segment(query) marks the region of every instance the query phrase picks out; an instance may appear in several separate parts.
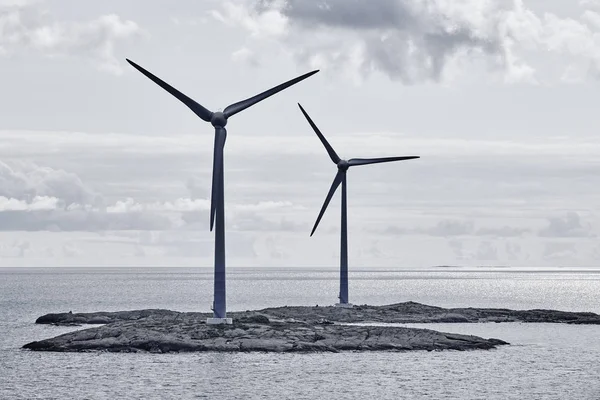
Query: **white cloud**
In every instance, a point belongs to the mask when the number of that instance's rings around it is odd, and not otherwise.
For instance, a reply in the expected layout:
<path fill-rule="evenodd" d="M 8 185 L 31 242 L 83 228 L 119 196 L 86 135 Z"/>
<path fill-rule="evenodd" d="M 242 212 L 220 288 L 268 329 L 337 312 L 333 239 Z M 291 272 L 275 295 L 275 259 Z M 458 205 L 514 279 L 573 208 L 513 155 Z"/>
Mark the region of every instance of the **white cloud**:
<path fill-rule="evenodd" d="M 241 25 L 250 32 L 252 36 L 259 37 L 275 37 L 283 35 L 286 33 L 288 18 L 276 9 L 266 9 L 262 12 L 258 14 L 251 14 L 244 4 L 238 4 L 227 2 L 223 4 L 223 13 L 218 10 L 213 10 L 209 13 L 217 20 L 232 25 Z M 280 6 L 283 2 L 277 2 Z"/>
<path fill-rule="evenodd" d="M 351 258 L 355 264 L 383 266 L 449 264 L 477 265 L 484 264 L 547 265 L 563 262 L 544 254 L 544 241 L 536 233 L 581 241 L 582 262 L 590 258 L 592 237 L 600 222 L 591 210 L 600 199 L 594 190 L 600 148 L 595 138 L 517 138 L 491 141 L 407 136 L 400 133 L 371 133 L 327 136 L 338 151 L 358 157 L 394 155 L 397 149 L 425 156 L 420 162 L 352 169 L 349 176 L 349 211 Z M 174 135 L 159 137 L 119 134 L 96 135 L 73 132 L 2 132 L 6 145 L 0 147 L 0 236 L 11 234 L 6 254 L 18 255 L 22 252 L 10 244 L 17 238 L 32 243 L 23 253 L 25 261 L 53 256 L 60 265 L 119 262 L 148 265 L 195 259 L 203 265 L 211 265 L 214 233 L 209 231 L 211 135 Z M 228 251 L 242 265 L 320 265 L 337 262 L 339 255 L 339 191 L 319 227 L 318 238 L 308 236 L 335 170 L 315 137 L 238 135 L 227 146 L 226 214 Z M 566 217 L 570 211 L 579 214 L 578 224 Z M 79 251 L 70 256 L 65 244 L 76 246 Z M 24 163 L 22 159 L 35 159 L 37 163 Z M 561 223 L 551 222 L 558 215 Z"/>
<path fill-rule="evenodd" d="M 251 50 L 246 47 L 242 47 L 231 54 L 231 58 L 234 62 L 245 63 L 252 66 L 256 66 L 260 65 L 259 60 L 255 52 Z"/>
<path fill-rule="evenodd" d="M 40 196 L 35 196 L 30 203 L 24 200 L 20 200 L 13 198 L 8 198 L 0 195 L 0 212 L 7 211 L 27 211 L 50 210 L 54 210 L 57 208 L 59 201 L 56 197 Z"/>
<path fill-rule="evenodd" d="M 115 48 L 119 42 L 137 37 L 143 34 L 142 29 L 133 20 L 124 20 L 120 16 L 113 14 L 104 15 L 87 22 L 70 22 L 54 21 L 48 13 L 44 13 L 39 5 L 26 2 L 22 4 L 0 4 L 0 56 L 8 57 L 27 51 L 36 52 L 48 57 L 67 56 L 80 57 L 90 60 L 100 69 L 118 75 L 122 74 L 122 66 L 115 54 Z"/>
<path fill-rule="evenodd" d="M 400 0 L 379 0 L 368 2 L 337 0 L 318 1 L 314 0 L 248 0 L 235 3 L 225 2 L 221 11 L 213 11 L 213 16 L 224 23 L 244 28 L 259 40 L 265 38 L 276 41 L 300 63 L 321 67 L 332 72 L 341 71 L 351 77 L 366 76 L 375 71 L 381 71 L 393 79 L 407 84 L 443 80 L 461 70 L 470 72 L 472 68 L 463 68 L 466 61 L 501 71 L 506 82 L 539 82 L 538 73 L 545 68 L 545 57 L 529 57 L 533 53 L 550 55 L 559 59 L 562 72 L 549 78 L 575 80 L 576 71 L 590 67 L 596 74 L 600 69 L 600 28 L 596 12 L 586 10 L 580 19 L 562 18 L 549 12 L 540 15 L 528 8 L 523 0 L 416 1 Z"/>
<path fill-rule="evenodd" d="M 61 199 L 67 206 L 74 203 L 81 204 L 94 204 L 99 197 L 93 190 L 85 186 L 78 176 L 60 169 L 54 169 L 50 167 L 41 167 L 34 163 L 17 162 L 10 165 L 0 160 L 0 195 L 6 198 L 23 199 L 29 199 L 40 196 L 47 197 L 52 197 Z"/>

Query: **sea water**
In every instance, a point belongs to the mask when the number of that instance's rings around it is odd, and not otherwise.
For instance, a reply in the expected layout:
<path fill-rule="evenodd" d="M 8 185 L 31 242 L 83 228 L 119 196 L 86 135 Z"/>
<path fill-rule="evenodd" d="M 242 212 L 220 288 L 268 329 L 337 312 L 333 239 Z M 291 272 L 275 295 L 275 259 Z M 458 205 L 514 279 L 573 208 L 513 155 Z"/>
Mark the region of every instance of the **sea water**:
<path fill-rule="evenodd" d="M 421 352 L 346 352 L 335 354 L 279 354 L 257 353 L 231 354 L 215 353 L 171 354 L 49 353 L 21 350 L 23 344 L 81 328 L 34 325 L 36 317 L 51 312 L 82 312 L 161 308 L 183 311 L 208 311 L 212 298 L 212 273 L 210 269 L 156 268 L 0 268 L 0 399 L 116 399 L 220 398 L 343 399 L 600 399 L 600 326 L 508 323 L 408 325 L 445 331 L 499 338 L 512 343 L 494 350 Z M 350 272 L 350 301 L 355 304 L 387 304 L 409 300 L 446 307 L 501 307 L 519 309 L 543 308 L 600 312 L 600 270 L 431 269 L 427 270 L 391 270 L 362 268 Z M 334 269 L 228 268 L 228 310 L 241 310 L 287 305 L 329 305 L 335 303 L 338 289 L 338 272 Z"/>

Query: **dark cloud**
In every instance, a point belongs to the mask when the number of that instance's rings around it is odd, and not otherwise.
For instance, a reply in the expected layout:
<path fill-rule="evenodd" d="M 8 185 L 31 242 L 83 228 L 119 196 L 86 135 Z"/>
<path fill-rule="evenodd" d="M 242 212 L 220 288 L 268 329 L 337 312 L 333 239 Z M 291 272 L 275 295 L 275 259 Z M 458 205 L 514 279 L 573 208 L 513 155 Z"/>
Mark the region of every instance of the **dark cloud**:
<path fill-rule="evenodd" d="M 282 10 L 285 15 L 308 27 L 334 27 L 364 29 L 393 28 L 400 26 L 406 29 L 414 27 L 416 18 L 412 9 L 401 2 L 394 0 L 380 0 L 370 3 L 358 0 L 330 0 L 322 1 L 288 0 Z M 256 3 L 256 10 L 260 12 L 268 11 L 276 1 L 270 0 L 261 0 Z"/>
<path fill-rule="evenodd" d="M 329 66 L 342 67 L 352 62 L 363 74 L 373 70 L 381 70 L 392 78 L 408 83 L 440 79 L 448 62 L 459 53 L 484 53 L 501 60 L 506 56 L 503 41 L 492 17 L 488 14 L 487 29 L 482 29 L 477 24 L 477 12 L 465 13 L 458 7 L 451 7 L 436 1 L 424 3 L 405 0 L 379 0 L 375 1 L 339 0 L 310 1 L 304 0 L 286 0 L 284 7 L 280 6 L 281 2 L 273 0 L 263 0 L 256 3 L 254 9 L 259 14 L 275 9 L 287 18 L 291 27 L 300 30 L 290 41 L 297 51 L 297 59 L 305 61 L 315 55 L 326 60 Z M 315 41 L 303 41 L 298 38 L 327 31 Z M 347 36 L 338 35 L 339 30 Z"/>
<path fill-rule="evenodd" d="M 591 226 L 588 224 L 582 224 L 579 213 L 573 212 L 569 212 L 563 217 L 558 217 L 548 218 L 548 226 L 539 231 L 539 236 L 546 237 L 592 237 L 594 236 L 591 231 Z"/>

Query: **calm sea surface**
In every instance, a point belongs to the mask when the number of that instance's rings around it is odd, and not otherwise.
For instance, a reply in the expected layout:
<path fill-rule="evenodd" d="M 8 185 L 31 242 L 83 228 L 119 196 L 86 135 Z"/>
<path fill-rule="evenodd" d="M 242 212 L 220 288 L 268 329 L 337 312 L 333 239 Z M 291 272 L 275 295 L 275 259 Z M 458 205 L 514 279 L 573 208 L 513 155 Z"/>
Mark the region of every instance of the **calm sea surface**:
<path fill-rule="evenodd" d="M 503 339 L 513 343 L 493 351 L 311 354 L 170 354 L 40 353 L 21 350 L 22 344 L 70 331 L 75 328 L 34 325 L 37 316 L 52 312 L 75 312 L 108 311 L 147 308 L 165 308 L 181 311 L 207 311 L 212 300 L 212 271 L 207 269 L 155 268 L 32 268 L 28 269 L 0 269 L 0 399 L 106 399 L 221 398 L 264 399 L 268 398 L 303 399 L 600 399 L 600 326 L 573 326 L 553 324 L 427 324 L 427 328 Z M 350 301 L 356 304 L 386 304 L 410 300 L 440 306 L 506 307 L 519 309 L 542 308 L 600 312 L 600 270 L 577 271 L 559 270 L 534 271 L 498 270 L 363 270 L 350 271 Z M 228 273 L 228 310 L 242 310 L 285 305 L 327 305 L 336 302 L 338 279 L 336 269 L 230 269 Z"/>

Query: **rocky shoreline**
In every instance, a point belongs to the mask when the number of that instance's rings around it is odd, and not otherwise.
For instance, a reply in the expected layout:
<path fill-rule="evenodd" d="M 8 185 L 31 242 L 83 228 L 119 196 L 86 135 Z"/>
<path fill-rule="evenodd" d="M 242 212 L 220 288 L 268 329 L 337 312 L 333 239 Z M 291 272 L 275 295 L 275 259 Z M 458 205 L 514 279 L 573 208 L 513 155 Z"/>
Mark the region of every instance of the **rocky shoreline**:
<path fill-rule="evenodd" d="M 491 349 L 508 343 L 498 339 L 486 339 L 475 336 L 446 333 L 416 328 L 345 324 L 378 323 L 449 323 L 512 322 L 587 324 L 600 324 L 600 314 L 549 310 L 520 310 L 473 308 L 442 308 L 410 302 L 381 306 L 356 306 L 350 309 L 333 307 L 281 307 L 250 311 L 228 313 L 234 320 L 234 325 L 205 325 L 209 313 L 178 312 L 158 309 L 112 312 L 47 314 L 37 319 L 35 323 L 60 325 L 101 324 L 101 326 L 75 331 L 49 339 L 27 343 L 23 348 L 38 351 L 78 352 L 83 351 L 137 352 L 184 352 L 205 351 L 234 352 L 253 351 L 276 352 L 335 352 L 347 350 L 365 351 L 454 350 Z"/>

